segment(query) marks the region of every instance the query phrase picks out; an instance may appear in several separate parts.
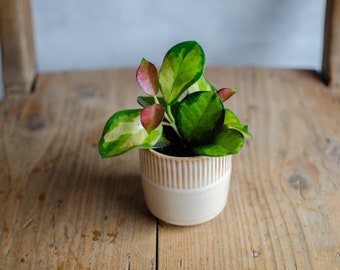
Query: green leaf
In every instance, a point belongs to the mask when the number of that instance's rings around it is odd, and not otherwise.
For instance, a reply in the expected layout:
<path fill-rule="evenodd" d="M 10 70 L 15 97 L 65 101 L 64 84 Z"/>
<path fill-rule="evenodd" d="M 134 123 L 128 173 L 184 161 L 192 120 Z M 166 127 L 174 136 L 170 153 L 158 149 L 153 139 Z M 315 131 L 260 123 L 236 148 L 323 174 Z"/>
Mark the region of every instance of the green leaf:
<path fill-rule="evenodd" d="M 160 148 L 168 147 L 171 143 L 166 137 L 163 132 L 162 135 L 156 144 L 152 147 L 153 149 Z M 164 130 L 164 125 L 163 128 Z"/>
<path fill-rule="evenodd" d="M 177 127 L 182 136 L 188 143 L 193 145 L 202 144 L 210 140 L 222 127 L 224 119 L 224 109 L 223 104 L 215 91 L 201 91 L 199 92 L 195 92 L 187 96 L 183 100 L 179 105 L 175 117 Z"/>
<path fill-rule="evenodd" d="M 224 126 L 227 126 L 235 129 L 239 131 L 244 135 L 250 140 L 252 140 L 252 134 L 248 131 L 248 127 L 247 125 L 243 125 L 234 113 L 229 109 L 225 109 L 225 115 L 224 122 Z"/>
<path fill-rule="evenodd" d="M 98 150 L 101 156 L 105 158 L 116 156 L 124 153 L 131 149 L 139 147 L 142 148 L 150 148 L 155 145 L 158 141 L 162 134 L 162 125 L 160 125 L 149 133 L 145 130 L 141 123 L 140 116 L 141 110 L 126 110 L 124 111 L 120 111 L 111 116 L 107 122 L 104 128 L 103 133 L 99 141 L 98 146 Z"/>
<path fill-rule="evenodd" d="M 193 148 L 194 152 L 199 155 L 216 156 L 223 156 L 238 153 L 242 147 L 244 143 L 244 138 L 242 134 L 238 131 L 234 129 L 224 129 L 219 132 L 209 144 L 198 146 Z"/>
<path fill-rule="evenodd" d="M 171 48 L 165 55 L 159 74 L 159 82 L 161 91 L 166 102 L 171 105 L 176 102 L 183 92 L 199 79 L 202 75 L 204 70 L 205 60 L 204 51 L 198 43 L 194 41 L 187 41 L 178 44 Z"/>
<path fill-rule="evenodd" d="M 217 91 L 217 90 L 208 80 L 207 81 L 203 75 L 199 80 L 189 87 L 188 92 L 189 93 L 191 93 L 199 91 Z"/>
<path fill-rule="evenodd" d="M 153 96 L 139 96 L 137 99 L 138 104 L 142 106 L 142 107 L 146 107 L 151 105 L 156 104 L 155 99 Z M 160 104 L 164 107 L 166 107 L 166 102 L 165 102 L 163 97 L 157 97 L 158 100 Z"/>

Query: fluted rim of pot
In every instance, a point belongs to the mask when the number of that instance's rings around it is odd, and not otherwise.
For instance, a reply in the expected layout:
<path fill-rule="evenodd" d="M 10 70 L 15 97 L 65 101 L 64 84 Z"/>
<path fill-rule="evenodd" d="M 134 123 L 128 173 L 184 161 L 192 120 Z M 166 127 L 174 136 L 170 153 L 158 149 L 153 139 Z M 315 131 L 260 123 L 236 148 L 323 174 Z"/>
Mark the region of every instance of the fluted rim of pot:
<path fill-rule="evenodd" d="M 140 153 L 141 175 L 150 181 L 169 188 L 194 189 L 203 187 L 219 181 L 224 177 L 228 170 L 231 170 L 232 164 L 230 155 L 218 157 L 202 156 L 192 157 L 178 157 L 168 156 L 149 149 L 143 149 Z"/>
<path fill-rule="evenodd" d="M 169 159 L 184 160 L 192 160 L 192 161 L 208 159 L 214 158 L 218 158 L 225 157 L 225 156 L 205 156 L 201 155 L 195 156 L 186 156 L 188 157 L 175 156 L 164 154 L 153 149 L 143 148 L 139 150 L 143 150 L 151 152 L 153 155 L 158 156 L 165 159 Z M 229 155 L 225 155 L 227 156 Z"/>

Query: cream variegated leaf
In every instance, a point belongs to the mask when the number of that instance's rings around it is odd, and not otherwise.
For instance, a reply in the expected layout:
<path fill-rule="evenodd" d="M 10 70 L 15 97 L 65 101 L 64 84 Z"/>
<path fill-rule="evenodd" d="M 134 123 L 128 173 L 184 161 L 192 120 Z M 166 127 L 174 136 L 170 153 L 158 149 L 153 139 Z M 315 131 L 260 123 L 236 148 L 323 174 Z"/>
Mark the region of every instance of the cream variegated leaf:
<path fill-rule="evenodd" d="M 107 122 L 104 128 L 102 136 L 99 142 L 99 152 L 103 158 L 111 157 L 119 155 L 124 153 L 134 148 L 151 148 L 156 145 L 162 134 L 163 127 L 160 125 L 151 131 L 149 133 L 142 125 L 140 116 L 141 110 L 131 110 L 121 111 L 114 114 Z"/>

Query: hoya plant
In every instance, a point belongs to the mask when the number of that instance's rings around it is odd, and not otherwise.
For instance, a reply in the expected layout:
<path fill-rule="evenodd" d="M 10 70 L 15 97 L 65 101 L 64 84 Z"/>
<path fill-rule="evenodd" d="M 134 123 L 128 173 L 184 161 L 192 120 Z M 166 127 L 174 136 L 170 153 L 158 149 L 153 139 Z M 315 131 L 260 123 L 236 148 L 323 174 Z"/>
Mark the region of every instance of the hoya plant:
<path fill-rule="evenodd" d="M 225 88 L 217 89 L 204 77 L 205 61 L 205 55 L 201 46 L 195 41 L 185 41 L 174 46 L 166 53 L 159 71 L 154 64 L 143 58 L 136 72 L 136 78 L 139 85 L 145 94 L 136 98 L 141 108 L 118 111 L 111 116 L 106 123 L 98 146 L 100 155 L 104 158 L 117 156 L 135 148 L 152 148 L 167 155 L 180 156 L 193 156 L 197 155 L 216 156 L 221 156 L 238 153 L 244 143 L 245 137 L 252 138 L 247 126 L 241 123 L 237 116 L 229 109 L 224 107 L 224 102 L 237 92 L 237 88 Z"/>

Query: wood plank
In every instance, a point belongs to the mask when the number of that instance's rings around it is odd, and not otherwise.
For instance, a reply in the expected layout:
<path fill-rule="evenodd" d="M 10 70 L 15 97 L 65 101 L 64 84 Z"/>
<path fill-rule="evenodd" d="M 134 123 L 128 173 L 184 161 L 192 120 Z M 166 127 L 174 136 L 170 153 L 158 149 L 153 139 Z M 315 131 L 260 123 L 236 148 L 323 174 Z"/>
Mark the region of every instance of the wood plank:
<path fill-rule="evenodd" d="M 340 219 L 339 199 L 340 195 L 340 96 L 324 86 L 312 72 L 243 68 L 226 69 L 208 69 L 207 77 L 213 83 L 220 86 L 239 87 L 239 92 L 226 105 L 239 115 L 242 120 L 249 124 L 254 140 L 243 148 L 241 153 L 233 158 L 233 170 L 229 197 L 227 207 L 216 219 L 203 225 L 185 228 L 177 227 L 161 223 L 158 230 L 159 247 L 158 260 L 160 269 L 336 269 L 340 267 L 340 233 L 339 229 Z"/>
<path fill-rule="evenodd" d="M 135 82 L 135 70 L 123 70 L 45 74 L 39 76 L 36 92 L 30 95 L 8 95 L 0 106 L 0 269 L 81 269 L 85 268 L 116 269 L 245 269 L 333 269 L 340 266 L 339 198 L 340 180 L 340 127 L 339 122 L 340 94 L 324 86 L 313 72 L 246 68 L 207 68 L 207 78 L 216 85 L 241 88 L 238 94 L 227 103 L 250 127 L 254 135 L 254 141 L 246 145 L 240 154 L 234 157 L 232 180 L 227 208 L 214 220 L 200 226 L 185 228 L 156 223 L 145 207 L 139 180 L 137 151 L 114 159 L 100 160 L 96 147 L 105 120 L 116 110 L 136 106 L 136 94 L 141 93 Z"/>
<path fill-rule="evenodd" d="M 134 77 L 135 71 L 124 70 L 115 71 L 44 74 L 39 76 L 36 91 L 29 95 L 8 95 L 0 105 L 0 269 L 155 269 L 156 247 L 156 221 L 149 213 L 144 204 L 139 176 L 138 153 L 132 152 L 119 158 L 102 160 L 97 152 L 97 143 L 106 120 L 114 110 L 135 103 L 135 97 L 125 98 L 126 93 L 134 92 L 137 87 Z"/>
<path fill-rule="evenodd" d="M 5 90 L 6 94 L 15 93 L 24 93 L 30 91 L 36 75 L 35 55 L 33 37 L 32 22 L 30 4 L 30 0 L 2 0 L 0 3 L 0 27 L 1 39 L 2 59 L 3 77 Z"/>
<path fill-rule="evenodd" d="M 340 76 L 340 15 L 340 1 L 332 0 L 327 0 L 326 9 L 325 19 L 324 36 L 323 52 L 322 71 L 322 76 L 325 82 L 332 86 L 333 91 L 340 91 L 340 84 L 339 80 Z"/>
<path fill-rule="evenodd" d="M 336 88 L 337 91 L 340 92 L 340 1 L 333 0 L 332 11 L 332 15 L 330 39 L 331 44 L 330 53 L 330 59 L 332 83 L 333 88 Z"/>

